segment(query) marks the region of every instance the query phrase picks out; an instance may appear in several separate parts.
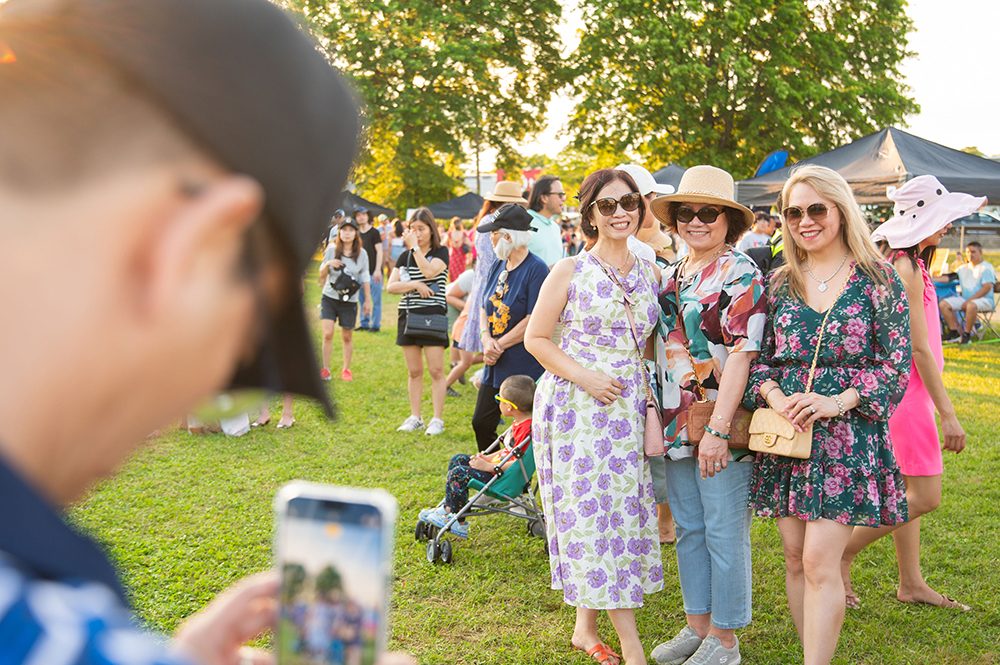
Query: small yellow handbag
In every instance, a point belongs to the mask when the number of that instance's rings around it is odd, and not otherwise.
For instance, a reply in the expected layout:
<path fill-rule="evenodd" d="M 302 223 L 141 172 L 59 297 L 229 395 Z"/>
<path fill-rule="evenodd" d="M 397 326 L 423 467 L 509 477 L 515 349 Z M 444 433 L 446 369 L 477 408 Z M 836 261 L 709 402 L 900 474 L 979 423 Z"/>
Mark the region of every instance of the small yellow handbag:
<path fill-rule="evenodd" d="M 749 449 L 753 451 L 801 459 L 807 459 L 811 456 L 812 438 L 812 424 L 805 431 L 797 432 L 789 420 L 773 409 L 767 408 L 761 408 L 754 412 L 749 428 Z"/>
<path fill-rule="evenodd" d="M 749 448 L 752 451 L 807 460 L 811 455 L 813 430 L 812 424 L 804 431 L 798 432 L 787 418 L 771 408 L 761 408 L 754 411 L 749 427 Z M 804 393 L 811 392 L 825 327 L 830 314 L 839 300 L 840 294 L 824 315 L 820 328 L 818 340 Z"/>

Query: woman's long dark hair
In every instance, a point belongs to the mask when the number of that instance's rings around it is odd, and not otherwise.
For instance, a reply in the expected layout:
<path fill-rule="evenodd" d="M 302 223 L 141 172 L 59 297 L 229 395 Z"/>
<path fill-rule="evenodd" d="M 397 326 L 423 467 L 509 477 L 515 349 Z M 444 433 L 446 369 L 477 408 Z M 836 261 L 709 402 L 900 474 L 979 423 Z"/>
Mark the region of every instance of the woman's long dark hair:
<path fill-rule="evenodd" d="M 438 249 L 441 245 L 440 233 L 436 221 L 432 212 L 426 207 L 420 207 L 413 212 L 410 218 L 410 223 L 417 222 L 423 223 L 430 229 L 431 237 L 431 250 Z"/>
<path fill-rule="evenodd" d="M 891 262 L 893 254 L 897 251 L 901 251 L 909 258 L 913 268 L 917 270 L 918 266 L 917 259 L 922 260 L 926 269 L 929 270 L 937 247 L 933 245 L 926 247 L 922 252 L 918 244 L 901 250 L 893 250 L 884 239 L 878 243 L 879 249 L 885 258 Z"/>
<path fill-rule="evenodd" d="M 338 230 L 335 240 L 335 257 L 339 260 L 343 255 L 353 259 L 358 257 L 361 250 L 361 243 L 360 234 L 358 230 L 352 226 L 355 232 L 355 236 L 351 244 L 349 252 L 345 252 L 344 244 L 341 238 L 341 232 L 343 228 L 343 224 Z"/>

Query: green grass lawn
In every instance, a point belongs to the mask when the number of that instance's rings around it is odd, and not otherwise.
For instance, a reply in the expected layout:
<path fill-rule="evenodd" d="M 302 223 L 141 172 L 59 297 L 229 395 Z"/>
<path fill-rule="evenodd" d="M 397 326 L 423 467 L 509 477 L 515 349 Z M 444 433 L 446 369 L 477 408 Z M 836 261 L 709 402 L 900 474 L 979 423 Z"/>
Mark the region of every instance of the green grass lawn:
<path fill-rule="evenodd" d="M 418 510 L 439 501 L 447 459 L 455 453 L 476 448 L 469 424 L 474 401 L 472 387 L 458 386 L 463 396 L 447 400 L 445 435 L 399 434 L 394 430 L 407 414 L 404 363 L 395 343 L 395 309 L 388 298 L 382 334 L 357 333 L 353 384 L 331 384 L 341 414 L 336 422 L 326 422 L 317 408 L 303 400 L 295 404 L 296 427 L 276 432 L 277 398 L 271 426 L 238 439 L 219 435 L 193 436 L 174 428 L 151 442 L 112 479 L 100 485 L 71 513 L 74 521 L 106 544 L 121 568 L 140 616 L 158 630 L 169 631 L 232 581 L 271 565 L 272 499 L 279 485 L 294 479 L 389 489 L 400 502 L 393 594 L 392 647 L 412 651 L 422 663 L 503 664 L 587 663 L 589 659 L 568 649 L 574 614 L 548 586 L 548 563 L 540 540 L 527 537 L 523 521 L 491 516 L 472 523 L 470 540 L 457 542 L 454 565 L 430 565 L 412 534 Z M 923 521 L 924 571 L 932 586 L 976 608 L 965 614 L 895 602 L 895 555 L 890 541 L 877 543 L 858 558 L 854 579 L 864 607 L 848 613 L 835 663 L 847 664 L 992 663 L 1000 659 L 1000 533 L 998 473 L 1000 466 L 1000 343 L 946 348 L 946 382 L 969 435 L 969 448 L 959 456 L 947 455 L 943 507 Z M 754 623 L 740 634 L 745 664 L 801 663 L 797 639 L 785 605 L 781 548 L 773 521 L 753 521 Z M 663 551 L 667 587 L 637 613 L 640 632 L 649 649 L 682 628 L 683 618 L 674 551 L 668 545 Z M 603 633 L 614 646 L 611 625 L 602 618 Z M 429 394 L 425 394 L 425 419 L 430 415 Z"/>

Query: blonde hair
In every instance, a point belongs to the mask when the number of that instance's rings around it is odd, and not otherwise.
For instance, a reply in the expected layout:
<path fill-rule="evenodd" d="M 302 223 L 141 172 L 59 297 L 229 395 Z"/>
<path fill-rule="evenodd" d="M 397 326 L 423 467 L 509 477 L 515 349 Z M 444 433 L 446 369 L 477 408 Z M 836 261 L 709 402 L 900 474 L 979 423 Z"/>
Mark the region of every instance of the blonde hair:
<path fill-rule="evenodd" d="M 885 260 L 870 238 L 870 231 L 848 183 L 839 173 L 826 167 L 811 165 L 804 165 L 793 169 L 780 194 L 777 203 L 779 210 L 783 210 L 793 187 L 801 183 L 809 185 L 823 198 L 833 202 L 838 210 L 841 220 L 841 237 L 859 269 L 879 285 L 888 286 L 889 280 Z M 805 284 L 803 264 L 806 258 L 806 252 L 796 244 L 793 232 L 787 231 L 782 233 L 785 264 L 775 271 L 771 288 L 786 286 L 792 295 L 805 301 Z"/>

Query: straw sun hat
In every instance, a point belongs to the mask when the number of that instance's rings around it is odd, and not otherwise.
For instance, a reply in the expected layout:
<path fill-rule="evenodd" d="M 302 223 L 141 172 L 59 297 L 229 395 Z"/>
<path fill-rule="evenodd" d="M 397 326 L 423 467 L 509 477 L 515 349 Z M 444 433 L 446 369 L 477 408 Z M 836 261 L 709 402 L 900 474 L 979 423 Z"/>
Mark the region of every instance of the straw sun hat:
<path fill-rule="evenodd" d="M 520 184 L 512 181 L 498 181 L 492 193 L 487 194 L 483 199 L 495 202 L 509 202 L 527 204 L 528 202 L 522 195 L 522 189 Z"/>
<path fill-rule="evenodd" d="M 916 245 L 939 231 L 952 222 L 973 213 L 987 202 L 986 197 L 976 197 L 962 193 L 951 193 L 933 175 L 922 175 L 914 178 L 898 188 L 891 187 L 887 189 L 887 197 L 894 202 L 894 216 L 879 226 L 872 234 L 872 241 L 885 240 L 892 249 L 905 249 Z"/>
<path fill-rule="evenodd" d="M 668 225 L 673 224 L 668 216 L 668 207 L 671 202 L 697 203 L 712 204 L 736 210 L 743 214 L 745 223 L 749 227 L 754 223 L 754 215 L 751 210 L 735 201 L 735 185 L 733 177 L 725 170 L 707 165 L 699 165 L 687 169 L 681 179 L 676 193 L 655 198 L 651 204 L 652 212 L 657 219 Z"/>

